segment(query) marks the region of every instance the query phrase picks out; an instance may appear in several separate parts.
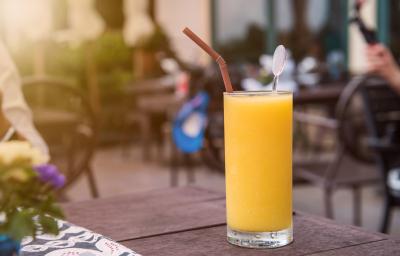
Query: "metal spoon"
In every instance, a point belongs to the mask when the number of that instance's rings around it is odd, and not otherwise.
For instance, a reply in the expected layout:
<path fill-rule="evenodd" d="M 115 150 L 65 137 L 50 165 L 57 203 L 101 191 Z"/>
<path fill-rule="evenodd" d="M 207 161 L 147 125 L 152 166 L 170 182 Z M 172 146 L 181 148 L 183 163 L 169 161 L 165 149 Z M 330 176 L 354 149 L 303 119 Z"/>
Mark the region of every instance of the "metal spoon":
<path fill-rule="evenodd" d="M 280 74 L 282 73 L 286 62 L 286 58 L 287 56 L 285 47 L 283 45 L 279 45 L 275 50 L 274 52 L 272 64 L 272 71 L 274 75 L 273 84 L 273 91 L 276 92 L 276 89 Z"/>

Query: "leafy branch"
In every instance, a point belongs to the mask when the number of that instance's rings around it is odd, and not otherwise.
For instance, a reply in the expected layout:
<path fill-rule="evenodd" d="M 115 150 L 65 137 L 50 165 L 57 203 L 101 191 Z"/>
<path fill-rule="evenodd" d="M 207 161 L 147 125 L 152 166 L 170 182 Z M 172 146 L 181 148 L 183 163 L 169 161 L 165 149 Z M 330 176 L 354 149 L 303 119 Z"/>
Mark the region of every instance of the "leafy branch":
<path fill-rule="evenodd" d="M 53 191 L 54 187 L 48 182 L 41 180 L 37 171 L 27 161 L 18 161 L 8 165 L 0 164 L 0 233 L 8 236 L 16 241 L 19 241 L 28 235 L 34 237 L 39 233 L 58 234 L 58 227 L 55 218 L 63 218 L 63 214 L 56 202 Z"/>

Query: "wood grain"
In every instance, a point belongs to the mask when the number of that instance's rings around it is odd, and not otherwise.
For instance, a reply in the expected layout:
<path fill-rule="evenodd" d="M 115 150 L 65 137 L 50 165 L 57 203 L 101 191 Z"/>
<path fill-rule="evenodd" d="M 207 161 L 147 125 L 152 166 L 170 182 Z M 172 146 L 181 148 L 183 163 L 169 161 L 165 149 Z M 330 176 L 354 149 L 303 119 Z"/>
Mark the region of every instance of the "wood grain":
<path fill-rule="evenodd" d="M 316 217 L 300 214 L 296 214 L 294 221 L 294 243 L 286 247 L 271 250 L 247 249 L 242 248 L 231 245 L 226 242 L 226 226 L 220 226 L 194 230 L 142 239 L 139 239 L 122 242 L 126 246 L 132 248 L 139 253 L 146 255 L 173 255 L 177 256 L 184 255 L 279 255 L 283 255 L 287 256 L 292 255 L 307 255 L 313 253 L 339 249 L 344 247 L 353 246 L 364 243 L 379 241 L 386 239 L 385 237 L 378 234 L 368 232 L 358 228 L 347 226 L 341 226 L 331 221 Z"/>
<path fill-rule="evenodd" d="M 365 256 L 369 255 L 380 256 L 395 256 L 400 255 L 400 241 L 390 240 L 383 240 L 385 241 L 380 241 L 363 244 L 356 246 L 347 247 L 332 251 L 321 252 L 314 255 L 329 256 L 343 255 L 350 256 Z"/>
<path fill-rule="evenodd" d="M 192 187 L 158 190 L 111 198 L 66 204 L 64 207 L 69 221 L 107 236 L 144 255 L 161 255 L 165 256 L 196 255 L 283 255 L 287 256 L 296 255 L 394 255 L 400 255 L 400 242 L 392 240 L 389 236 L 378 233 L 369 232 L 357 227 L 341 225 L 333 221 L 319 217 L 297 212 L 294 216 L 294 242 L 290 245 L 282 248 L 269 250 L 247 249 L 231 245 L 226 242 L 225 209 L 225 202 L 224 195 Z"/>
<path fill-rule="evenodd" d="M 157 190 L 110 198 L 65 204 L 63 207 L 67 216 L 67 220 L 74 224 L 79 225 L 119 241 L 183 230 L 195 227 L 209 226 L 224 223 L 225 219 L 225 210 L 222 204 L 213 204 L 213 200 L 220 200 L 224 201 L 222 194 L 212 192 L 192 187 Z"/>

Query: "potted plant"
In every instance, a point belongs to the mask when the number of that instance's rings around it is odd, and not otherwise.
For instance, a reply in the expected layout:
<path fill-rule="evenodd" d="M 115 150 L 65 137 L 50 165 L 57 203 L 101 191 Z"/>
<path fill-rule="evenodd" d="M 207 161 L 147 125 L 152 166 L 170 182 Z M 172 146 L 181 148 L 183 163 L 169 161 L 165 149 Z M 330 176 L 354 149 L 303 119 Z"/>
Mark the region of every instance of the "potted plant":
<path fill-rule="evenodd" d="M 34 237 L 38 234 L 58 234 L 58 226 L 55 218 L 63 218 L 62 210 L 57 205 L 54 194 L 55 190 L 63 186 L 65 182 L 65 177 L 61 175 L 55 166 L 47 163 L 46 157 L 28 143 L 23 141 L 10 141 L 0 143 L 0 256 L 18 255 L 21 240 L 26 237 Z"/>

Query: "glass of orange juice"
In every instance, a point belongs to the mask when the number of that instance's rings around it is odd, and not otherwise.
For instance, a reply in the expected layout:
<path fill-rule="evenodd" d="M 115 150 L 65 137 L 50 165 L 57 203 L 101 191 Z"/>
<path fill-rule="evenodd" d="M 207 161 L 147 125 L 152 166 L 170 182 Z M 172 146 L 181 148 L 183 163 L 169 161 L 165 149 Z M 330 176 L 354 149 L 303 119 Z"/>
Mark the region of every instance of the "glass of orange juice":
<path fill-rule="evenodd" d="M 244 247 L 257 248 L 274 248 L 286 245 L 293 241 L 292 222 L 292 98 L 292 92 L 282 92 L 262 91 L 260 92 L 240 92 L 224 93 L 225 160 L 226 186 L 227 227 L 227 238 L 230 243 Z"/>

